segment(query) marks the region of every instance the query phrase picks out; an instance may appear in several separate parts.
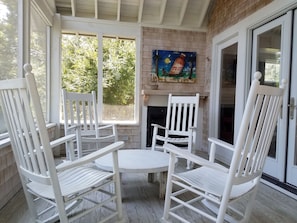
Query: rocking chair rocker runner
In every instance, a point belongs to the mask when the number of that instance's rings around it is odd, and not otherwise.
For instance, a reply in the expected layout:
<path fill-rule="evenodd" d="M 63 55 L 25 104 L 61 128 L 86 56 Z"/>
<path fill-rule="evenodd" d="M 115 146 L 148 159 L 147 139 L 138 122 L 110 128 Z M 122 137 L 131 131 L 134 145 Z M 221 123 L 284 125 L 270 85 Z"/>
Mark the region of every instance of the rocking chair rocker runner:
<path fill-rule="evenodd" d="M 59 220 L 64 223 L 77 219 L 95 210 L 101 208 L 100 216 L 95 220 L 102 222 L 116 217 L 120 220 L 122 217 L 122 209 L 120 185 L 120 181 L 118 168 L 117 151 L 124 146 L 124 142 L 116 142 L 90 154 L 72 161 L 68 161 L 57 166 L 55 164 L 53 153 L 53 148 L 65 143 L 71 148 L 76 137 L 74 133 L 50 142 L 44 119 L 34 77 L 31 72 L 31 65 L 25 65 L 26 77 L 21 79 L 16 79 L 0 81 L 0 99 L 10 138 L 15 159 L 30 212 L 36 222 L 55 222 Z M 112 172 L 105 172 L 101 170 L 91 168 L 90 165 L 85 165 L 109 153 L 113 153 L 114 169 Z"/>
<path fill-rule="evenodd" d="M 96 98 L 96 94 L 94 90 L 90 93 L 82 93 L 68 92 L 64 89 L 62 89 L 63 106 L 64 122 L 64 129 L 65 135 L 76 133 L 77 137 L 75 152 L 76 157 L 81 157 L 89 153 L 97 150 L 101 148 L 118 140 L 117 130 L 116 125 L 112 124 L 104 125 L 99 125 L 97 107 Z M 68 156 L 68 150 L 66 146 L 67 152 Z"/>
<path fill-rule="evenodd" d="M 205 217 L 217 223 L 221 223 L 225 220 L 228 222 L 248 222 L 252 207 L 252 203 L 255 198 L 260 179 L 263 169 L 264 163 L 268 153 L 283 100 L 285 80 L 280 88 L 260 85 L 259 80 L 261 76 L 261 72 L 256 72 L 250 90 L 238 135 L 236 143 L 232 145 L 221 140 L 213 138 L 209 138 L 211 145 L 210 149 L 209 160 L 204 159 L 179 148 L 171 144 L 167 143 L 164 147 L 171 155 L 168 174 L 167 188 L 164 209 L 163 222 L 172 222 L 168 219 L 175 218 L 182 222 L 191 222 L 184 214 L 189 212 L 181 212 L 184 208 L 193 211 L 198 217 Z M 185 158 L 199 165 L 201 167 L 185 172 L 176 173 L 175 168 L 175 158 L 177 155 Z M 232 159 L 229 167 L 223 166 L 215 161 L 215 153 L 216 147 L 223 148 L 233 152 Z M 245 202 L 239 204 L 235 202 L 240 200 Z"/>

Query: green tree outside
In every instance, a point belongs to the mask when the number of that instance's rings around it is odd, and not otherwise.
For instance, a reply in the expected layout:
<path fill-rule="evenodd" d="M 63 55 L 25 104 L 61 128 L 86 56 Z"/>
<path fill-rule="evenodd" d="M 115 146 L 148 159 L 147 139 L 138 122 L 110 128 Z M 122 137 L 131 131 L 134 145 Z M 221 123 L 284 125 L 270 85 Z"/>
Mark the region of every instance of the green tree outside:
<path fill-rule="evenodd" d="M 109 38 L 104 38 L 103 43 L 103 101 L 105 104 L 118 105 L 128 105 L 134 103 L 135 85 L 135 40 L 125 40 Z"/>
<path fill-rule="evenodd" d="M 17 68 L 18 42 L 17 23 L 18 19 L 17 12 L 17 1 L 13 0 L 14 1 L 8 0 L 1 0 L 0 3 L 0 71 L 0 80 L 15 78 L 17 75 Z"/>
<path fill-rule="evenodd" d="M 17 2 L 19 1 L 13 0 L 0 0 L 0 80 L 15 78 L 17 77 L 17 68 L 18 42 L 17 23 L 18 19 L 17 12 Z M 0 134 L 8 132 L 5 124 L 2 110 L 0 105 Z"/>
<path fill-rule="evenodd" d="M 136 58 L 135 51 L 135 40 L 126 40 L 111 38 L 104 38 L 103 41 L 103 103 L 111 105 L 128 105 L 134 103 L 135 85 L 135 62 Z M 62 42 L 63 55 L 62 62 L 62 87 L 69 91 L 83 93 L 88 93 L 92 91 L 97 91 L 98 85 L 98 70 L 97 66 L 98 62 L 98 41 L 96 37 L 91 36 L 63 35 Z"/>

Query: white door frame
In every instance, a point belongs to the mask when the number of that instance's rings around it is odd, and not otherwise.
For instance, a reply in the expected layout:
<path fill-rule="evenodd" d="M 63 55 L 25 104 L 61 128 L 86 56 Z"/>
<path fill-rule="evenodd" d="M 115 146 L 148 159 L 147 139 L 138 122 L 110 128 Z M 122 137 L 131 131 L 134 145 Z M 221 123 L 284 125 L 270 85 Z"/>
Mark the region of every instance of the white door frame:
<path fill-rule="evenodd" d="M 297 144 L 296 146 L 297 140 L 296 134 L 297 122 L 297 110 L 294 106 L 294 110 L 292 114 L 292 118 L 290 117 L 290 113 L 289 111 L 288 123 L 289 127 L 288 138 L 288 142 L 287 163 L 287 174 L 286 179 L 287 183 L 297 186 L 297 167 L 296 163 L 297 149 Z M 295 102 L 295 106 L 297 102 L 297 95 L 296 86 L 293 84 L 297 82 L 297 54 L 296 50 L 293 50 L 292 55 L 292 63 L 291 82 L 291 86 L 287 86 L 290 87 L 290 98 L 294 98 Z M 297 8 L 294 12 L 295 16 L 294 15 L 293 30 L 293 45 L 292 49 L 296 49 L 297 45 Z"/>
<path fill-rule="evenodd" d="M 244 108 L 246 96 L 249 88 L 251 69 L 251 61 L 250 57 L 251 53 L 251 32 L 255 27 L 259 27 L 267 22 L 272 20 L 292 9 L 297 7 L 297 3 L 296 0 L 283 0 L 281 1 L 274 1 L 261 9 L 242 20 L 233 26 L 226 29 L 212 39 L 213 43 L 212 48 L 211 75 L 209 115 L 209 136 L 214 137 L 218 137 L 218 119 L 217 114 L 219 103 L 219 90 L 220 61 L 221 57 L 219 52 L 224 44 L 234 38 L 238 38 L 238 48 L 236 90 L 236 98 L 235 102 L 236 106 L 235 111 L 235 121 L 234 138 L 237 138 L 236 133 L 238 129 Z M 222 161 L 226 160 L 226 161 L 230 160 L 230 154 L 226 154 Z"/>
<path fill-rule="evenodd" d="M 258 39 L 257 37 L 261 34 L 278 26 L 281 26 L 281 46 L 280 69 L 280 80 L 285 79 L 289 81 L 291 58 L 291 39 L 292 11 L 289 11 L 284 15 L 265 24 L 254 30 L 253 34 L 252 69 L 252 73 L 257 72 Z M 274 177 L 283 183 L 285 180 L 286 157 L 287 139 L 287 116 L 288 92 L 288 88 L 287 86 L 282 111 L 282 116 L 279 120 L 277 125 L 278 131 L 277 130 L 276 156 L 275 158 L 267 157 L 264 168 L 264 173 Z"/>

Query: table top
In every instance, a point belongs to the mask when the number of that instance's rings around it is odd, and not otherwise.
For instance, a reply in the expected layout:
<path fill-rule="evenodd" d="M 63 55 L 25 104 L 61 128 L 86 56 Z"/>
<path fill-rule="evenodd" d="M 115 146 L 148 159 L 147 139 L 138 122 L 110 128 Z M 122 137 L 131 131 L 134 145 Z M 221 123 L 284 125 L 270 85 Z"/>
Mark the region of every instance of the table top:
<path fill-rule="evenodd" d="M 169 154 L 160 151 L 156 151 L 143 149 L 123 149 L 118 151 L 119 172 L 124 173 L 128 173 L 126 172 L 135 173 L 152 173 L 163 172 L 168 170 L 169 160 Z M 112 171 L 113 168 L 112 163 L 112 154 L 107 155 L 102 157 L 96 160 L 95 161 L 96 165 L 100 168 L 105 170 Z"/>

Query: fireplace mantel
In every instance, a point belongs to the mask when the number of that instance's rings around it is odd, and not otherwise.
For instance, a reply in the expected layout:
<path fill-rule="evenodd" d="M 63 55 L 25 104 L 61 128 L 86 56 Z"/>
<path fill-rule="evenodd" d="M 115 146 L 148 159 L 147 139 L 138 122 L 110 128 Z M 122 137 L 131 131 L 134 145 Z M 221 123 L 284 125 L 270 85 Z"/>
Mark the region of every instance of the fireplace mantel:
<path fill-rule="evenodd" d="M 163 90 L 155 90 L 145 89 L 143 90 L 142 91 L 144 105 L 147 105 L 150 96 L 165 96 L 170 94 L 170 93 L 174 95 L 178 95 L 187 96 L 195 95 L 197 93 L 193 91 L 185 91 L 179 92 L 181 91 Z M 210 95 L 207 93 L 199 93 L 200 95 L 200 99 L 205 99 Z"/>

